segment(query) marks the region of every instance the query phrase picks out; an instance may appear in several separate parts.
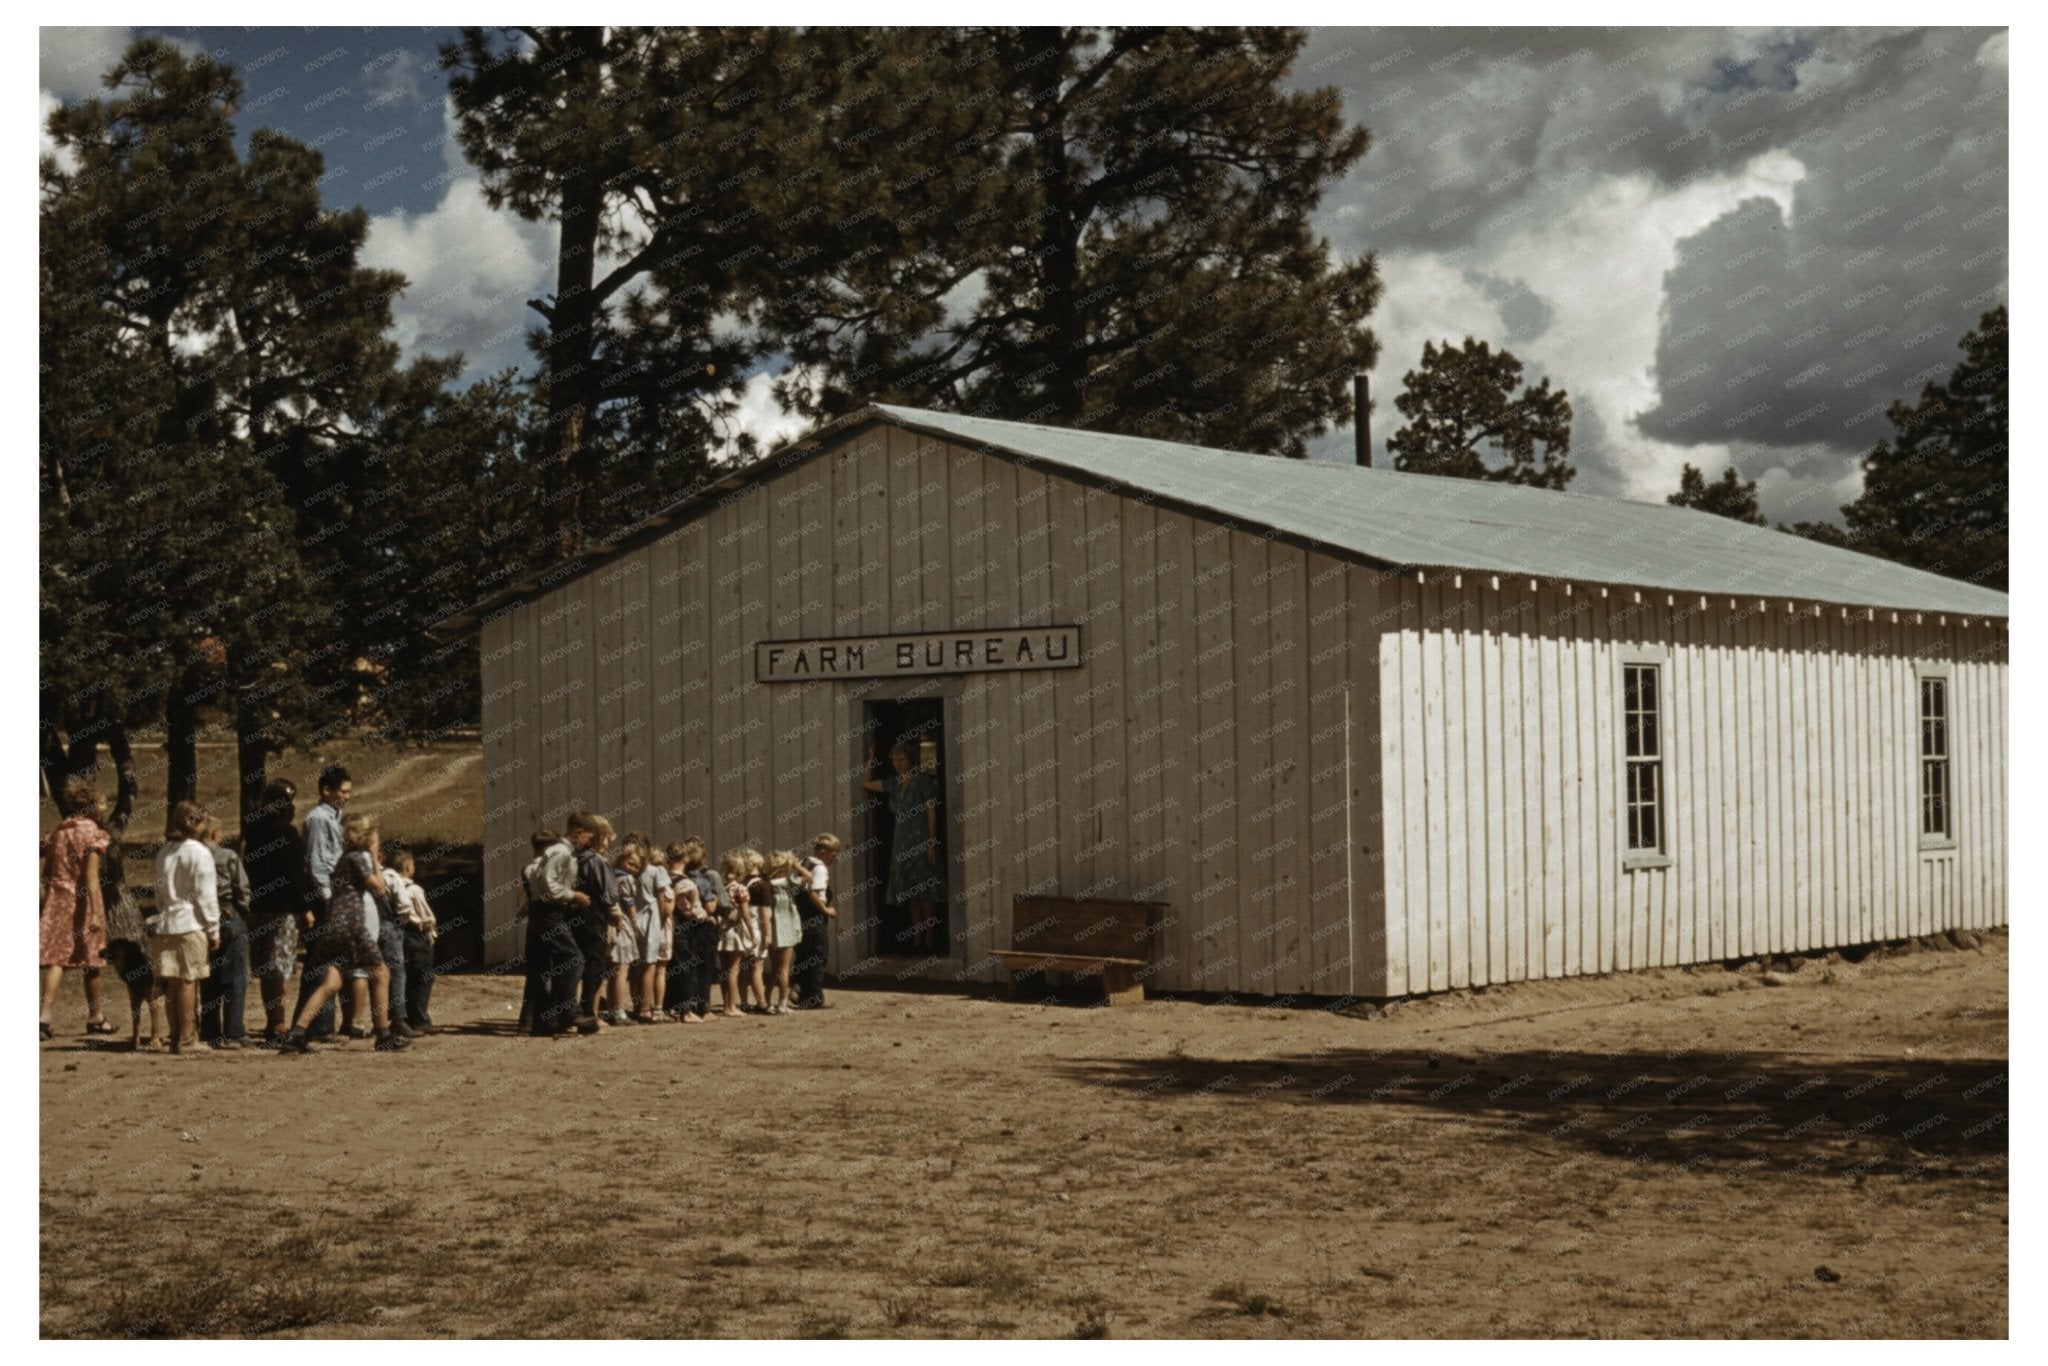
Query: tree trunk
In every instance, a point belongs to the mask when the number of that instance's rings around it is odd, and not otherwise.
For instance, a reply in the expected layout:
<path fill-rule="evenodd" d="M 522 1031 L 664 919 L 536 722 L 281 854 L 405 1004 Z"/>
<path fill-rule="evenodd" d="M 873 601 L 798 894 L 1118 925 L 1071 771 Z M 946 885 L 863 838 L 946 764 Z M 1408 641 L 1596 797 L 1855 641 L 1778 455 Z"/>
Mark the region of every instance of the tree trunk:
<path fill-rule="evenodd" d="M 135 773 L 131 743 L 124 725 L 115 724 L 109 728 L 106 740 L 110 756 L 116 768 L 116 792 L 108 823 L 111 830 L 118 836 L 123 835 L 132 817 L 136 798 L 139 794 L 139 780 Z"/>
<path fill-rule="evenodd" d="M 547 470 L 547 515 L 555 521 L 555 560 L 567 560 L 580 553 L 583 545 L 582 448 L 596 393 L 593 285 L 598 232 L 605 191 L 594 168 L 582 168 L 567 176 L 562 183 L 556 288 L 545 355 L 548 435 L 555 456 Z M 577 28 L 568 31 L 567 78 L 572 87 L 600 82 L 601 28 Z"/>
<path fill-rule="evenodd" d="M 41 720 L 39 727 L 39 764 L 43 789 L 51 804 L 61 812 L 61 798 L 63 783 L 70 774 L 68 737 L 60 725 L 46 715 Z"/>
<path fill-rule="evenodd" d="M 1037 157 L 1045 198 L 1041 231 L 1044 352 L 1049 371 L 1046 382 L 1047 422 L 1077 427 L 1083 420 L 1086 361 L 1081 349 L 1085 342 L 1078 300 L 1081 225 L 1075 219 L 1073 172 L 1068 161 L 1061 84 L 1069 40 L 1062 28 L 1039 28 L 1031 32 L 1033 88 L 1030 100 L 1036 125 Z"/>
<path fill-rule="evenodd" d="M 172 690 L 167 700 L 165 720 L 168 777 L 167 804 L 198 800 L 198 775 L 197 746 L 198 716 L 193 693 L 193 671 L 188 669 L 181 676 L 179 686 Z"/>
<path fill-rule="evenodd" d="M 239 710 L 236 725 L 239 787 L 239 826 L 245 831 L 252 816 L 261 806 L 263 790 L 267 782 L 267 761 L 271 748 L 267 725 L 255 723 Z"/>

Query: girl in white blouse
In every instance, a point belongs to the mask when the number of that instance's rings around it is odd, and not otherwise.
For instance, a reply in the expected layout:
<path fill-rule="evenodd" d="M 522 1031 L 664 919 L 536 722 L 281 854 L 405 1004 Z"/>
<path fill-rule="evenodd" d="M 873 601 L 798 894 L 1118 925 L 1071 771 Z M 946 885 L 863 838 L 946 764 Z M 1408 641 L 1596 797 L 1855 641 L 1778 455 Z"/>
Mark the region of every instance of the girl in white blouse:
<path fill-rule="evenodd" d="M 170 1029 L 170 1052 L 180 1054 L 186 1042 L 197 1045 L 197 982 L 208 974 L 208 958 L 220 947 L 220 920 L 214 859 L 201 838 L 211 823 L 207 814 L 196 802 L 182 801 L 173 806 L 156 862 L 156 913 L 149 935 L 149 955 L 153 972 L 163 984 Z"/>

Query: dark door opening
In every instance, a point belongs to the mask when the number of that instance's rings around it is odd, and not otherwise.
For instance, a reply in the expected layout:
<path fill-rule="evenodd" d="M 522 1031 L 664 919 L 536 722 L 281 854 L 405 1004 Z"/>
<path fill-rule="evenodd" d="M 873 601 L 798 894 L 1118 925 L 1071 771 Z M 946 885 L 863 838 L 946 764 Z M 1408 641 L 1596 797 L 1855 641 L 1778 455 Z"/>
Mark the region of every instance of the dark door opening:
<path fill-rule="evenodd" d="M 951 953 L 950 899 L 947 878 L 945 779 L 941 765 L 943 753 L 943 704 L 939 699 L 864 702 L 866 826 L 867 846 L 875 851 L 874 874 L 867 878 L 867 915 L 876 928 L 872 952 L 893 957 Z M 892 754 L 899 745 L 907 756 L 908 778 L 898 772 Z"/>

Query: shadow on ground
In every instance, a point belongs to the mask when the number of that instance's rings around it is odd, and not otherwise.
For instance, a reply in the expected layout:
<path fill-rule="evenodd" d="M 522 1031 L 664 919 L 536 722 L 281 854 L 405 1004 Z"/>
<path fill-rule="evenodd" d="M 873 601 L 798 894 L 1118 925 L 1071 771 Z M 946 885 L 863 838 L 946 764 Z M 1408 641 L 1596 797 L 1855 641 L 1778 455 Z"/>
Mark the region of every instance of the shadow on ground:
<path fill-rule="evenodd" d="M 1142 1097 L 1199 1096 L 1264 1106 L 1365 1106 L 1432 1111 L 1467 1124 L 1474 1136 L 1542 1136 L 1624 1160 L 1726 1170 L 1756 1167 L 1834 1175 L 1978 1176 L 2003 1169 L 2008 1140 L 2006 1060 L 1822 1059 L 1766 1052 L 1583 1052 L 1535 1049 L 1460 1053 L 1418 1048 L 1336 1050 L 1261 1059 L 1096 1058 L 1066 1064 L 1069 1079 Z"/>

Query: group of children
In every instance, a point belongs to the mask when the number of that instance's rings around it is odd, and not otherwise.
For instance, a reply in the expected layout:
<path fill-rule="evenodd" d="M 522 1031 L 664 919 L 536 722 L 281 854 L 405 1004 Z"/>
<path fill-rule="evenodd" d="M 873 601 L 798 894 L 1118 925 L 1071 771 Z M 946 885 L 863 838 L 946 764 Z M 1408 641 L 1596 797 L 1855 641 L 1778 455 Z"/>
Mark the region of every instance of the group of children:
<path fill-rule="evenodd" d="M 124 882 L 122 851 L 105 798 L 88 779 L 67 779 L 60 794 L 66 818 L 43 842 L 44 894 L 41 912 L 41 1039 L 53 1037 L 52 1012 L 65 969 L 83 969 L 90 1035 L 118 1033 L 102 1011 L 101 973 L 110 967 L 127 987 L 131 1044 L 136 1050 L 183 1052 L 244 1047 L 247 990 L 253 964 L 262 981 L 266 1046 L 303 1050 L 310 1028 L 333 1033 L 331 999 L 343 996 L 344 1035 L 376 1039 L 379 1051 L 401 1050 L 426 1027 L 437 925 L 423 890 L 412 881 L 413 855 L 399 845 L 382 846 L 374 816 L 341 813 L 352 787 L 347 772 L 333 765 L 321 775 L 322 802 L 308 814 L 306 840 L 291 825 L 296 791 L 287 780 L 273 780 L 240 840 L 224 842 L 220 825 L 195 801 L 174 802 L 155 861 L 154 911 L 146 917 Z M 285 995 L 303 939 L 306 949 L 296 1029 L 285 1029 Z M 374 1013 L 375 1030 L 360 1024 Z"/>
<path fill-rule="evenodd" d="M 533 835 L 534 858 L 521 875 L 526 904 L 526 990 L 519 1030 L 538 1035 L 601 1031 L 610 1026 L 670 1021 L 688 1024 L 749 1013 L 775 1015 L 825 1007 L 822 985 L 829 922 L 836 916 L 830 879 L 842 842 L 829 832 L 815 838 L 808 858 L 788 850 L 732 849 L 712 871 L 703 842 L 693 836 L 658 849 L 648 836 L 634 831 L 615 844 L 613 828 L 602 815 L 579 810 L 569 814 L 563 835 L 544 829 Z M 721 1009 L 711 1010 L 711 982 L 717 976 Z"/>

